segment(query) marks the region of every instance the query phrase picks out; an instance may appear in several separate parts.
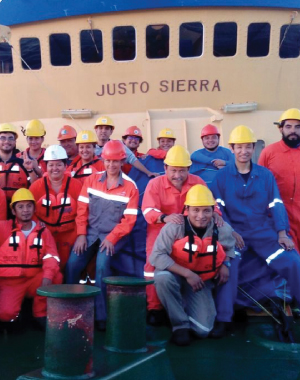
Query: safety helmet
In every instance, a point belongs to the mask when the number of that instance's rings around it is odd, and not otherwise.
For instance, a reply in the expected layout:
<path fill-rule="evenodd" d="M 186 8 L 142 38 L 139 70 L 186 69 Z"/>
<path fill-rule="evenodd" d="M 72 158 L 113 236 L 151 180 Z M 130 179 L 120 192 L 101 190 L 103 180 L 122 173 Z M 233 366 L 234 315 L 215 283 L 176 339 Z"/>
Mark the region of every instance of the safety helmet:
<path fill-rule="evenodd" d="M 114 160 L 122 160 L 126 158 L 127 156 L 124 144 L 119 140 L 109 140 L 104 146 L 102 151 L 101 156 L 103 159 Z"/>
<path fill-rule="evenodd" d="M 254 143 L 258 142 L 254 134 L 253 130 L 248 127 L 243 125 L 238 125 L 240 126 L 235 127 L 232 131 L 229 138 L 229 144 L 235 144 L 250 143 Z"/>
<path fill-rule="evenodd" d="M 187 193 L 186 199 L 184 204 L 188 206 L 214 206 L 215 204 L 215 200 L 213 197 L 212 193 L 207 187 L 203 185 L 197 184 L 190 188 L 188 192 Z"/>
<path fill-rule="evenodd" d="M 13 125 L 9 123 L 4 123 L 0 125 L 0 133 L 4 132 L 8 132 L 13 133 L 17 136 L 15 137 L 18 138 L 17 128 Z"/>
<path fill-rule="evenodd" d="M 25 130 L 25 136 L 37 137 L 41 137 L 45 135 L 46 133 L 44 125 L 41 121 L 37 119 L 33 119 L 27 123 Z"/>
<path fill-rule="evenodd" d="M 171 129 L 167 128 L 163 129 L 159 132 L 159 133 L 157 137 L 157 140 L 161 138 L 168 138 L 176 140 L 176 138 L 173 131 Z"/>
<path fill-rule="evenodd" d="M 187 167 L 191 166 L 192 163 L 190 159 L 190 155 L 186 148 L 183 148 L 185 147 L 178 145 L 176 145 L 169 149 L 169 150 L 164 161 L 165 164 L 170 166 L 183 167 Z"/>
<path fill-rule="evenodd" d="M 286 110 L 281 116 L 279 120 L 279 124 L 280 123 L 286 120 L 300 120 L 300 110 L 296 108 L 293 108 Z"/>
<path fill-rule="evenodd" d="M 64 125 L 59 131 L 59 133 L 57 139 L 59 141 L 74 138 L 76 138 L 77 134 L 76 130 L 71 126 L 68 125 Z"/>
<path fill-rule="evenodd" d="M 127 128 L 123 136 L 121 137 L 124 139 L 126 139 L 127 136 L 135 136 L 140 138 L 140 142 L 144 141 L 143 140 L 142 133 L 140 129 L 136 126 L 132 126 L 128 128 Z"/>
<path fill-rule="evenodd" d="M 114 123 L 112 119 L 110 117 L 106 116 L 100 116 L 96 121 L 94 128 L 97 128 L 98 126 L 105 125 L 110 126 L 112 129 L 113 131 L 115 128 Z"/>
<path fill-rule="evenodd" d="M 76 140 L 76 144 L 85 143 L 97 143 L 97 138 L 94 132 L 89 130 L 83 130 L 85 131 L 80 131 L 77 136 Z"/>
<path fill-rule="evenodd" d="M 201 138 L 202 138 L 209 135 L 216 135 L 220 136 L 220 133 L 217 127 L 213 125 L 209 124 L 202 128 L 201 133 Z"/>
<path fill-rule="evenodd" d="M 35 200 L 33 195 L 30 190 L 29 190 L 25 188 L 21 188 L 17 190 L 16 190 L 13 195 L 11 200 L 10 207 L 12 207 L 14 203 L 21 201 L 33 201 L 35 204 Z"/>
<path fill-rule="evenodd" d="M 48 161 L 63 160 L 68 159 L 68 157 L 66 151 L 62 146 L 58 145 L 52 145 L 46 148 L 44 155 L 44 161 Z"/>

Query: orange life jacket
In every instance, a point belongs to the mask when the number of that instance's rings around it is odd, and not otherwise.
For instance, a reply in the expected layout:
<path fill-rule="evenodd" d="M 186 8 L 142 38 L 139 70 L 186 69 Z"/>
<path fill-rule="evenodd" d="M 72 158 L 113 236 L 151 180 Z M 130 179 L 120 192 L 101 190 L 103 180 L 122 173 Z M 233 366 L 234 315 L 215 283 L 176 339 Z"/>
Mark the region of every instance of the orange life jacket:
<path fill-rule="evenodd" d="M 7 199 L 9 202 L 14 192 L 20 188 L 28 188 L 30 184 L 30 179 L 29 174 L 25 168 L 22 164 L 20 159 L 16 159 L 16 161 L 12 161 L 7 163 L 0 162 L 0 186 L 6 194 Z"/>
<path fill-rule="evenodd" d="M 93 160 L 88 163 L 80 165 L 80 161 L 75 162 L 75 164 L 68 167 L 68 171 L 71 172 L 71 176 L 74 178 L 78 179 L 82 182 L 83 182 L 85 178 L 96 172 L 105 170 L 104 166 L 103 161 L 95 156 Z"/>
<path fill-rule="evenodd" d="M 191 270 L 200 276 L 204 281 L 212 278 L 216 275 L 226 256 L 223 248 L 218 241 L 218 230 L 215 224 L 213 228 L 213 236 L 201 239 L 197 236 L 195 236 L 186 217 L 185 218 L 185 238 L 176 241 L 173 246 L 171 256 L 176 263 Z"/>

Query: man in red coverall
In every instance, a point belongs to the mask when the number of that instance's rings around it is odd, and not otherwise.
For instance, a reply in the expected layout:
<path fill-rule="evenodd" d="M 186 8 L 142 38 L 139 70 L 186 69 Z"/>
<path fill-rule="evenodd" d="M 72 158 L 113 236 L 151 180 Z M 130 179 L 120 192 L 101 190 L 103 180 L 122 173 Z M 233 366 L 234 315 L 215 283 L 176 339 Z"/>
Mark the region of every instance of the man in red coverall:
<path fill-rule="evenodd" d="M 280 193 L 281 197 L 287 211 L 290 225 L 290 233 L 294 242 L 297 251 L 300 252 L 300 236 L 299 232 L 300 220 L 300 167 L 299 163 L 300 159 L 300 110 L 293 108 L 286 111 L 282 114 L 279 120 L 279 130 L 282 135 L 281 141 L 268 146 L 263 150 L 259 159 L 258 164 L 267 168 L 274 174 Z"/>
<path fill-rule="evenodd" d="M 150 264 L 149 259 L 155 241 L 164 224 L 170 222 L 182 224 L 184 220 L 182 214 L 187 191 L 194 185 L 198 184 L 207 185 L 200 177 L 188 173 L 191 163 L 189 152 L 183 147 L 175 144 L 168 152 L 164 161 L 165 165 L 165 175 L 157 177 L 149 182 L 146 188 L 143 200 L 142 207 L 143 214 L 148 224 L 147 229 L 147 233 L 146 250 L 147 258 L 144 270 L 144 276 L 147 278 L 153 278 L 155 268 Z M 154 285 L 149 285 L 146 290 L 147 294 L 148 311 L 147 320 L 148 324 L 154 325 L 161 325 L 164 321 L 164 313 L 163 308 L 156 293 Z M 222 225 L 223 222 L 218 213 L 214 212 L 215 220 L 218 225 Z"/>
<path fill-rule="evenodd" d="M 27 189 L 21 188 L 14 193 L 11 204 L 12 212 L 15 217 L 14 220 L 4 221 L 0 221 L 0 320 L 6 322 L 12 322 L 18 319 L 19 314 L 24 297 L 33 298 L 33 315 L 40 325 L 45 326 L 46 318 L 46 298 L 37 295 L 36 291 L 38 287 L 53 284 L 60 284 L 62 281 L 62 276 L 59 270 L 59 257 L 57 251 L 55 242 L 49 230 L 39 223 L 32 220 L 35 209 L 35 201 L 31 192 Z"/>

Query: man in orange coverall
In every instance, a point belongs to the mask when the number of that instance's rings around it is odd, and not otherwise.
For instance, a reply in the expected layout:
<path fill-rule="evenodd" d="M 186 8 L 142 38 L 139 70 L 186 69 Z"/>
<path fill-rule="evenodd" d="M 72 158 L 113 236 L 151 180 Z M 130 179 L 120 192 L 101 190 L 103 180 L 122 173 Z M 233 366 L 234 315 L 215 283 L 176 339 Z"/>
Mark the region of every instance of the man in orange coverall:
<path fill-rule="evenodd" d="M 300 167 L 299 163 L 300 159 L 300 110 L 293 108 L 286 111 L 282 114 L 279 120 L 279 130 L 282 135 L 282 140 L 268 146 L 263 150 L 259 159 L 258 164 L 267 168 L 274 174 L 280 193 L 281 197 L 287 211 L 290 225 L 290 233 L 294 242 L 297 251 L 300 252 L 300 236 L 299 232 L 300 220 Z"/>
<path fill-rule="evenodd" d="M 26 297 L 33 298 L 33 315 L 38 323 L 42 326 L 45 326 L 46 318 L 46 298 L 35 294 L 38 287 L 53 284 L 60 284 L 62 281 L 62 276 L 59 270 L 59 257 L 57 251 L 55 242 L 49 230 L 42 225 L 32 219 L 35 211 L 35 201 L 31 192 L 27 189 L 21 188 L 14 193 L 11 203 L 12 212 L 15 218 L 12 220 L 0 221 L 0 321 L 5 322 L 10 322 L 17 321 L 23 300 Z"/>
<path fill-rule="evenodd" d="M 148 224 L 147 229 L 147 233 L 146 250 L 147 258 L 144 270 L 144 276 L 147 278 L 153 278 L 155 269 L 149 262 L 149 257 L 152 251 L 154 243 L 158 235 L 164 224 L 170 222 L 182 224 L 184 220 L 182 213 L 187 192 L 193 186 L 197 184 L 207 185 L 200 177 L 188 173 L 191 163 L 189 152 L 183 147 L 175 144 L 168 152 L 164 161 L 165 167 L 165 175 L 152 179 L 148 184 L 146 188 L 143 200 L 142 207 L 143 214 Z M 163 308 L 156 293 L 154 285 L 148 285 L 146 290 L 147 294 L 148 311 L 147 318 L 148 325 L 160 325 L 164 323 L 164 313 Z M 220 215 L 220 210 L 218 213 L 214 212 L 215 220 L 218 226 L 224 224 Z"/>

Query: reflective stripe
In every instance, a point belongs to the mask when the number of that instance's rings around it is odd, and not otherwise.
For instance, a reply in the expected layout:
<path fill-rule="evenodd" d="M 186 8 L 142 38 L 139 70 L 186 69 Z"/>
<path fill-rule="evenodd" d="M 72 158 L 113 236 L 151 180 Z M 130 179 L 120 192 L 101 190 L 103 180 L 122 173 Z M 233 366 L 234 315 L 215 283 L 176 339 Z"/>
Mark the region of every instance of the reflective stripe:
<path fill-rule="evenodd" d="M 81 195 L 78 197 L 78 201 L 80 201 L 84 203 L 88 203 L 87 204 L 89 203 L 89 198 L 85 197 Z"/>
<path fill-rule="evenodd" d="M 274 202 L 269 203 L 269 208 L 270 208 L 274 207 L 276 203 L 282 203 L 284 202 L 280 199 L 276 198 L 272 201 Z"/>
<path fill-rule="evenodd" d="M 204 331 L 209 332 L 212 330 L 204 326 L 197 321 L 191 317 L 189 315 L 189 320 L 198 327 Z"/>
<path fill-rule="evenodd" d="M 19 236 L 15 236 L 15 240 L 13 236 L 11 236 L 9 240 L 9 244 L 16 244 L 14 243 L 19 244 L 20 242 L 20 238 Z"/>
<path fill-rule="evenodd" d="M 143 212 L 144 217 L 148 212 L 149 212 L 153 210 L 154 211 L 161 213 L 162 211 L 159 210 L 155 208 L 146 208 Z"/>
<path fill-rule="evenodd" d="M 216 202 L 219 203 L 224 207 L 225 207 L 225 202 L 221 199 L 220 198 L 216 199 Z"/>
<path fill-rule="evenodd" d="M 278 249 L 276 252 L 269 256 L 266 260 L 267 264 L 271 264 L 269 263 L 273 260 L 279 255 L 283 252 L 284 252 L 284 249 Z"/>
<path fill-rule="evenodd" d="M 116 201 L 126 203 L 130 202 L 129 201 L 129 197 L 120 196 L 118 195 L 108 194 L 104 192 L 90 188 L 88 188 L 87 191 L 89 193 L 95 195 L 104 199 Z"/>
<path fill-rule="evenodd" d="M 144 277 L 154 277 L 154 273 L 152 272 L 145 272 L 144 270 Z"/>
<path fill-rule="evenodd" d="M 136 189 L 137 189 L 137 186 L 135 182 L 129 177 L 124 173 L 122 171 L 122 178 L 123 178 L 133 183 Z"/>
<path fill-rule="evenodd" d="M 136 215 L 138 214 L 138 210 L 136 209 L 125 209 L 124 213 L 122 214 L 127 215 L 125 214 L 132 215 Z"/>
<path fill-rule="evenodd" d="M 43 260 L 50 258 L 54 258 L 55 259 L 59 262 L 60 262 L 60 260 L 58 256 L 54 256 L 50 254 L 46 254 L 43 258 Z"/>

